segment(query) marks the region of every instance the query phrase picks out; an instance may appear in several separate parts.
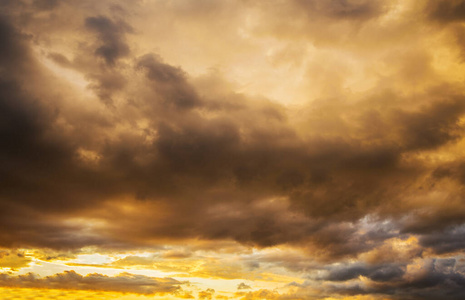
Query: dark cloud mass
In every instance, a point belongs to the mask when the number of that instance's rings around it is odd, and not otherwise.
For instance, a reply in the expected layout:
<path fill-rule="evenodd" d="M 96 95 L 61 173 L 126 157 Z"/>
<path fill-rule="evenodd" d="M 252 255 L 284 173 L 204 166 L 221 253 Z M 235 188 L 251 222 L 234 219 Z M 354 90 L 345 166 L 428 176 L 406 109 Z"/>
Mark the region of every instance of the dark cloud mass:
<path fill-rule="evenodd" d="M 428 1 L 428 9 L 430 17 L 435 20 L 442 22 L 454 22 L 461 21 L 465 20 L 465 2 L 461 0 L 454 0 L 452 1 Z"/>
<path fill-rule="evenodd" d="M 274 264 L 313 279 L 295 286 L 297 295 L 346 295 L 381 294 L 394 299 L 463 299 L 465 291 L 465 275 L 460 256 L 465 248 L 464 155 L 465 93 L 463 89 L 462 53 L 456 49 L 457 37 L 465 17 L 465 1 L 426 1 L 423 6 L 411 2 L 348 0 L 316 1 L 268 1 L 215 4 L 203 1 L 204 13 L 179 3 L 109 2 L 31 1 L 1 1 L 4 11 L 0 18 L 0 228 L 0 247 L 13 248 L 33 247 L 69 250 L 92 246 L 102 249 L 138 249 L 187 240 L 222 242 L 229 241 L 260 249 L 273 246 L 299 249 L 314 265 L 319 274 L 304 275 L 312 268 L 287 258 L 261 258 L 266 264 Z M 158 279 L 128 274 L 111 277 L 66 272 L 43 278 L 27 275 L 0 275 L 1 286 L 103 290 L 148 294 L 177 292 L 181 283 L 173 279 Z M 306 54 L 290 65 L 287 50 L 293 42 Z M 257 47 L 269 47 L 264 59 L 252 55 Z M 215 290 L 199 291 L 200 298 L 213 299 Z M 286 75 L 283 65 L 296 70 L 294 77 Z M 145 9 L 153 11 L 154 17 L 144 21 Z M 240 290 L 253 289 L 243 282 L 236 287 Z M 243 297 L 260 297 L 254 290 Z M 188 259 L 190 255 L 166 257 Z"/>
<path fill-rule="evenodd" d="M 190 86 L 185 77 L 186 77 L 183 71 L 179 68 L 163 63 L 159 58 L 152 54 L 147 54 L 138 59 L 136 67 L 145 71 L 147 77 L 154 86 L 153 87 L 156 91 L 156 93 L 160 95 L 165 104 L 172 105 L 176 108 L 190 108 L 196 105 L 199 101 L 198 97 L 194 89 Z"/>
<path fill-rule="evenodd" d="M 116 23 L 105 17 L 100 16 L 96 17 L 90 17 L 85 19 L 85 23 L 86 27 L 98 35 L 98 39 L 103 44 L 96 47 L 98 47 L 95 51 L 96 55 L 101 57 L 110 65 L 114 65 L 116 60 L 121 57 L 128 55 L 130 51 L 128 45 L 123 41 L 122 35 L 126 32 L 131 32 L 132 28 L 127 24 L 123 22 Z"/>
<path fill-rule="evenodd" d="M 328 285 L 328 289 L 339 290 L 344 294 L 363 294 L 378 293 L 392 295 L 392 299 L 437 299 L 445 297 L 448 299 L 461 299 L 464 295 L 464 290 L 465 278 L 462 272 L 455 271 L 456 260 L 439 259 L 425 262 L 418 271 L 412 274 L 404 274 L 400 281 L 403 271 L 383 270 L 386 272 L 394 272 L 395 280 L 387 281 L 394 278 L 383 277 L 386 281 L 382 283 L 369 283 L 362 286 L 358 285 L 352 285 L 336 284 Z M 343 275 L 354 275 L 358 272 L 370 272 L 363 268 L 357 269 L 352 267 L 343 271 Z M 375 276 L 370 276 L 370 279 L 377 281 Z M 444 296 L 444 291 L 448 294 Z"/>

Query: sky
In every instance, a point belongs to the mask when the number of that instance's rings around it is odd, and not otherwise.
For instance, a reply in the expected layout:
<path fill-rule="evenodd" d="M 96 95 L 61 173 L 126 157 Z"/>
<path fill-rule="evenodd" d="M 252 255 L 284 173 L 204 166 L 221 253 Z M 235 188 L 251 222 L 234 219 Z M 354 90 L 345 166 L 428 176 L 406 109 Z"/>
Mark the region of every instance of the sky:
<path fill-rule="evenodd" d="M 0 0 L 0 299 L 165 299 L 368 300 L 465 299 L 465 0 L 83 0 Z"/>

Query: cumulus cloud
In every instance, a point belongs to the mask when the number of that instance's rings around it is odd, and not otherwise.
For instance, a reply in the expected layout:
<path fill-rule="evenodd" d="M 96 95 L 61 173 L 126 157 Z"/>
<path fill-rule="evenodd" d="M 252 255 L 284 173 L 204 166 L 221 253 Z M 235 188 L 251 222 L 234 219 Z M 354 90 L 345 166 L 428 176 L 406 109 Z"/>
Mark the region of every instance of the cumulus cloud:
<path fill-rule="evenodd" d="M 250 289 L 252 288 L 248 285 L 244 283 L 240 283 L 237 287 L 238 290 L 246 289 Z"/>
<path fill-rule="evenodd" d="M 213 102 L 192 84 L 183 70 L 165 63 L 157 55 L 147 54 L 137 58 L 132 69 L 121 69 L 114 74 L 129 80 L 123 73 L 133 73 L 132 81 L 127 88 L 107 76 L 114 76 L 102 67 L 81 69 L 97 81 L 97 93 L 100 98 L 118 94 L 125 97 L 111 102 L 113 106 L 100 112 L 86 111 L 70 111 L 66 104 L 54 99 L 47 104 L 21 85 L 25 78 L 11 77 L 2 90 L 6 94 L 2 103 L 7 120 L 3 127 L 3 138 L 10 147 L 2 150 L 9 166 L 14 160 L 16 176 L 10 176 L 5 195 L 9 200 L 20 186 L 27 185 L 30 192 L 22 190 L 19 203 L 47 212 L 63 210 L 72 215 L 76 207 L 96 207 L 105 205 L 109 199 L 128 194 L 140 199 L 154 199 L 154 208 L 159 202 L 169 218 L 159 225 L 131 224 L 144 235 L 199 236 L 207 238 L 231 238 L 264 246 L 296 241 L 320 232 L 351 230 L 343 225 L 328 225 L 328 220 L 339 217 L 352 224 L 366 214 L 386 211 L 395 217 L 404 212 L 384 208 L 403 202 L 409 188 L 419 182 L 430 171 L 412 158 L 419 151 L 433 151 L 460 140 L 462 132 L 460 121 L 464 108 L 461 93 L 448 87 L 422 93 L 420 105 L 416 105 L 412 96 L 391 102 L 386 95 L 377 95 L 353 104 L 340 100 L 312 104 L 303 122 L 309 130 L 303 136 L 284 115 L 285 108 L 266 100 L 257 100 L 231 91 Z M 114 21 L 104 16 L 85 17 L 82 30 L 94 31 L 103 44 L 94 49 L 96 56 L 104 58 L 107 64 L 115 65 L 119 58 L 130 54 L 122 35 L 133 30 L 127 23 Z M 27 40 L 11 25 L 5 23 L 3 27 L 5 43 L 9 45 L 3 57 L 9 62 L 17 60 L 28 70 L 32 69 L 38 74 L 28 80 L 34 80 L 45 72 L 31 54 Z M 352 12 L 374 4 L 362 3 L 354 4 L 345 1 L 331 3 L 331 10 Z M 314 243 L 321 245 L 336 245 L 318 237 Z M 136 201 L 130 205 L 150 208 L 151 204 Z M 16 209 L 11 201 L 3 201 L 3 205 Z M 35 218 L 41 219 L 40 212 L 28 212 Z M 262 204 L 275 197 L 277 204 Z M 15 73 L 11 65 L 5 74 Z M 328 115 L 322 119 L 319 114 L 324 110 Z M 376 129 L 368 123 L 377 120 Z M 141 89 L 132 93 L 132 85 Z M 322 217 L 330 218 L 325 221 L 317 221 Z M 89 129 L 100 137 L 90 135 Z M 235 210 L 237 214 L 224 214 Z"/>
<path fill-rule="evenodd" d="M 202 1 L 198 6 L 187 0 L 181 3 L 84 1 L 77 5 L 66 1 L 5 1 L 0 4 L 5 13 L 0 19 L 0 91 L 0 178 L 0 226 L 0 246 L 52 248 L 46 251 L 73 251 L 89 245 L 104 249 L 139 249 L 169 242 L 196 241 L 194 247 L 204 242 L 236 241 L 246 247 L 292 247 L 301 251 L 300 257 L 267 256 L 249 266 L 270 263 L 301 273 L 315 267 L 324 274 L 311 277 L 332 283 L 328 290 L 351 294 L 377 292 L 389 294 L 399 290 L 416 295 L 443 287 L 459 298 L 462 273 L 430 274 L 438 282 L 427 287 L 409 277 L 409 263 L 422 255 L 454 255 L 465 248 L 463 241 L 465 168 L 463 161 L 465 94 L 460 81 L 463 61 L 463 1 L 427 1 L 421 5 L 410 1 L 294 1 Z M 122 265 L 148 265 L 150 258 L 134 256 L 116 262 Z M 164 259 L 190 259 L 193 252 L 165 252 Z M 358 262 L 336 268 L 330 264 L 356 258 Z M 416 243 L 399 249 L 399 245 L 413 237 Z M 311 258 L 309 263 L 298 262 L 295 257 Z M 370 283 L 350 283 L 363 277 Z M 205 291 L 202 298 L 212 297 L 212 292 Z"/>

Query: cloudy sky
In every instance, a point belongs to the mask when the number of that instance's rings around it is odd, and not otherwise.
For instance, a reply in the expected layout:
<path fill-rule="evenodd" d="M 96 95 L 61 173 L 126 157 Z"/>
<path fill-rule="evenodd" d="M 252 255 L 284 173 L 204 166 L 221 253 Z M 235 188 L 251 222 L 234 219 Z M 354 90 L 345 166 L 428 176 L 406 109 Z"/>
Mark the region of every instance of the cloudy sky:
<path fill-rule="evenodd" d="M 327 299 L 370 300 L 465 299 L 465 1 L 457 0 L 0 0 L 0 294 L 3 299 Z"/>

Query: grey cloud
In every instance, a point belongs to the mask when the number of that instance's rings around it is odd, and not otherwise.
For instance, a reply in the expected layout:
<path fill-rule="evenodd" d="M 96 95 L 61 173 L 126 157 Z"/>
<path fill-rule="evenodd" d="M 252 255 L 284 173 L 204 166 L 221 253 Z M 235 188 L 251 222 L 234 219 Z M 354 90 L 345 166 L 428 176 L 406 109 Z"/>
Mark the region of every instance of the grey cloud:
<path fill-rule="evenodd" d="M 13 68 L 20 69 L 20 70 L 24 68 L 24 63 L 23 58 L 29 58 L 30 55 L 29 50 L 27 47 L 27 42 L 28 38 L 27 35 L 22 34 L 11 25 L 9 18 L 3 15 L 0 15 L 0 40 L 4 46 L 0 47 L 0 60 L 2 64 L 1 74 L 3 80 L 7 80 L 7 78 L 15 73 Z M 13 74 L 9 73 L 12 72 Z"/>
<path fill-rule="evenodd" d="M 465 1 L 461 0 L 454 0 L 450 1 L 428 1 L 427 4 L 426 9 L 431 19 L 442 22 L 459 22 L 465 20 Z"/>
<path fill-rule="evenodd" d="M 393 264 L 381 265 L 369 265 L 358 263 L 351 265 L 343 265 L 339 267 L 330 268 L 328 275 L 322 278 L 323 280 L 334 281 L 345 281 L 353 279 L 356 279 L 360 276 L 364 276 L 369 278 L 375 281 L 384 282 L 401 279 L 405 272 L 405 266 Z"/>
<path fill-rule="evenodd" d="M 425 265 L 425 272 L 421 273 L 405 282 L 401 282 L 397 287 L 404 291 L 399 294 L 410 294 L 413 299 L 440 299 L 446 290 L 448 300 L 449 299 L 461 299 L 465 294 L 465 278 L 464 274 L 456 271 L 450 267 L 455 264 L 455 260 L 453 261 L 449 259 L 447 260 L 440 259 L 436 260 L 432 260 Z"/>
<path fill-rule="evenodd" d="M 99 40 L 102 44 L 95 50 L 95 54 L 103 58 L 108 65 L 114 65 L 119 58 L 126 56 L 130 53 L 130 49 L 126 42 L 125 43 L 124 34 L 127 33 L 132 32 L 132 28 L 124 22 L 115 22 L 108 18 L 103 16 L 98 16 L 96 17 L 92 17 L 86 18 L 85 23 L 86 27 L 98 34 Z"/>
<path fill-rule="evenodd" d="M 439 230 L 427 233 L 428 234 L 421 235 L 419 241 L 422 246 L 432 248 L 435 252 L 440 254 L 461 251 L 465 248 L 465 228 L 464 224 L 459 226 L 453 226 L 444 230 Z"/>
<path fill-rule="evenodd" d="M 460 138 L 463 130 L 458 124 L 459 119 L 465 109 L 464 100 L 461 96 L 457 96 L 447 101 L 436 102 L 419 112 L 411 113 L 399 112 L 398 119 L 401 124 L 401 134 L 405 147 L 413 149 L 424 149 L 435 148 L 455 139 Z"/>
<path fill-rule="evenodd" d="M 464 294 L 465 277 L 463 273 L 457 265 L 456 259 L 449 258 L 447 259 L 426 259 L 421 262 L 421 266 L 417 266 L 417 271 L 408 271 L 407 265 L 397 265 L 393 264 L 383 265 L 363 265 L 359 263 L 354 264 L 342 265 L 330 268 L 328 274 L 324 277 L 320 278 L 320 283 L 316 285 L 308 281 L 301 285 L 295 284 L 298 289 L 297 294 L 305 298 L 311 298 L 317 289 L 321 294 L 334 295 L 335 293 L 341 295 L 378 295 L 392 299 L 461 299 Z M 365 276 L 372 280 L 372 282 L 358 280 L 358 276 Z"/>
<path fill-rule="evenodd" d="M 0 87 L 0 134 L 5 146 L 0 149 L 2 183 L 0 192 L 1 222 L 6 231 L 0 235 L 3 244 L 61 247 L 81 247 L 86 245 L 139 247 L 160 238 L 170 239 L 197 238 L 213 240 L 234 240 L 244 244 L 264 247 L 288 243 L 314 253 L 321 259 L 332 260 L 356 256 L 378 246 L 402 229 L 404 233 L 423 233 L 421 244 L 430 247 L 438 237 L 433 229 L 450 225 L 444 221 L 453 217 L 455 224 L 463 224 L 463 215 L 429 207 L 429 222 L 417 222 L 422 232 L 399 221 L 387 229 L 376 229 L 363 234 L 358 233 L 358 220 L 369 214 L 378 214 L 382 218 L 400 219 L 424 205 L 405 201 L 405 195 L 419 195 L 418 183 L 437 169 L 410 158 L 422 151 L 431 151 L 454 144 L 464 136 L 459 123 L 464 114 L 463 95 L 451 87 L 441 86 L 410 96 L 392 91 L 386 96 L 376 90 L 374 96 L 364 98 L 353 104 L 343 99 L 333 102 L 327 99 L 316 101 L 303 113 L 302 130 L 296 129 L 284 106 L 259 98 L 230 91 L 214 94 L 221 83 L 194 84 L 188 74 L 153 53 L 132 59 L 125 35 L 133 31 L 130 25 L 110 17 L 99 16 L 85 19 L 86 28 L 97 35 L 96 44 L 82 46 L 69 55 L 50 53 L 51 60 L 80 72 L 93 83 L 89 86 L 103 99 L 118 93 L 120 101 L 102 112 L 87 112 L 87 108 L 74 105 L 72 111 L 51 95 L 59 82 L 40 81 L 47 73 L 30 54 L 31 40 L 5 21 L 0 25 L 1 60 L 4 64 Z M 346 1 L 331 1 L 321 7 L 332 16 L 354 19 L 372 18 L 378 15 L 377 5 L 362 0 L 357 6 Z M 71 217 L 91 217 L 105 221 L 119 219 L 91 235 L 84 234 L 79 226 L 64 226 L 63 221 Z M 396 269 L 380 269 L 370 271 L 356 270 L 350 274 L 368 274 L 379 281 L 397 276 Z M 130 204 L 141 210 L 134 214 L 118 209 L 118 200 L 124 196 L 132 199 Z M 100 157 L 92 165 L 77 155 L 82 148 Z M 462 247 L 443 240 L 436 251 L 453 251 Z M 462 168 L 455 161 L 448 168 L 463 183 Z M 48 94 L 34 92 L 37 84 L 51 88 Z M 129 67 L 125 68 L 118 63 L 124 56 Z M 423 106 L 414 106 L 417 97 L 422 99 Z M 462 237 L 462 233 L 452 233 L 451 239 Z M 139 120 L 144 120 L 144 127 L 140 129 Z M 102 57 L 107 64 L 97 64 Z M 423 189 L 435 190 L 431 185 Z"/>
<path fill-rule="evenodd" d="M 161 94 L 165 104 L 172 105 L 177 108 L 191 108 L 199 104 L 199 99 L 194 89 L 187 81 L 186 76 L 181 69 L 162 62 L 160 58 L 152 54 L 146 54 L 138 59 L 137 64 L 137 68 L 145 70 L 147 77 L 152 83 L 157 92 Z"/>

